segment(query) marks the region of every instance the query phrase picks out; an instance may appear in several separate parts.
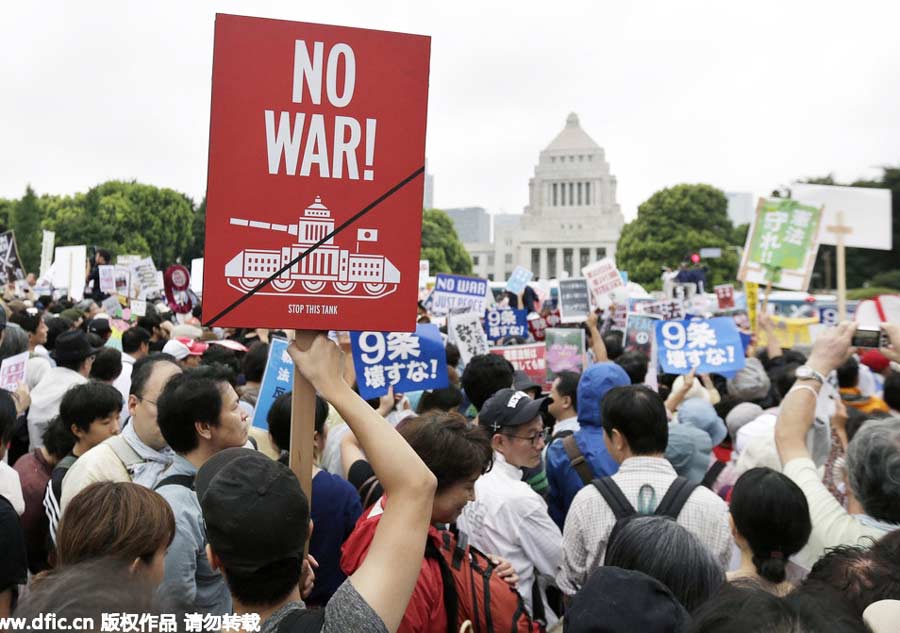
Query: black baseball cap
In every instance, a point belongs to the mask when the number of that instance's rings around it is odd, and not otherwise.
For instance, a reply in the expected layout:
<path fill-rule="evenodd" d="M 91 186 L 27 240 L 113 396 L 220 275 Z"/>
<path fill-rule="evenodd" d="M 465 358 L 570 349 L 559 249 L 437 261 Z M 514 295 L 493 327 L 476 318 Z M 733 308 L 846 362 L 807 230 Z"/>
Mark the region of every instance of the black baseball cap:
<path fill-rule="evenodd" d="M 89 333 L 104 335 L 111 332 L 111 326 L 108 319 L 104 318 L 94 318 L 89 323 L 87 329 Z"/>
<path fill-rule="evenodd" d="M 511 388 L 499 390 L 485 402 L 479 413 L 479 424 L 488 428 L 495 433 L 503 427 L 518 427 L 529 423 L 539 416 L 542 408 L 549 404 L 548 398 L 532 399 L 527 393 Z"/>
<path fill-rule="evenodd" d="M 195 488 L 202 509 L 208 541 L 226 569 L 235 572 L 250 574 L 272 563 L 289 558 L 296 558 L 299 565 L 303 554 L 310 516 L 309 502 L 294 473 L 286 466 L 253 449 L 243 448 L 230 448 L 216 454 L 198 470 Z"/>

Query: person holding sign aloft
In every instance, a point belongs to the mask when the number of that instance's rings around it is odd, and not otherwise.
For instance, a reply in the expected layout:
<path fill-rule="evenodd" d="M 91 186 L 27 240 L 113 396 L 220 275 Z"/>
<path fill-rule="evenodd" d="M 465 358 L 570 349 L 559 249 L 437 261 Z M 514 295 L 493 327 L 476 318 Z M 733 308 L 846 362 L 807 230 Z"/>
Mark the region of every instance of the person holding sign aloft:
<path fill-rule="evenodd" d="M 207 462 L 197 474 L 197 490 L 208 532 L 208 556 L 229 582 L 236 613 L 258 613 L 262 616 L 261 633 L 292 630 L 395 632 L 398 628 L 419 575 L 437 482 L 435 477 L 400 435 L 351 389 L 343 377 L 343 352 L 321 332 L 309 337 L 309 347 L 301 351 L 296 341 L 287 349 L 298 371 L 326 401 L 330 402 L 354 432 L 392 502 L 385 510 L 364 563 L 340 587 L 323 610 L 307 611 L 300 600 L 299 566 L 309 534 L 309 502 L 292 470 L 251 449 L 240 448 L 223 451 Z"/>

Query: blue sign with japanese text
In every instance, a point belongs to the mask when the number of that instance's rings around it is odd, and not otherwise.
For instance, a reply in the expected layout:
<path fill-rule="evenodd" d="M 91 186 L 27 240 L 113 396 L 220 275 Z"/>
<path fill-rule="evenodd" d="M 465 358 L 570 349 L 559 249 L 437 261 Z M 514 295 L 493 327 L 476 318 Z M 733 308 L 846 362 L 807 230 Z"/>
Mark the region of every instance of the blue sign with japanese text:
<path fill-rule="evenodd" d="M 686 374 L 696 366 L 698 374 L 709 373 L 725 374 L 738 371 L 745 366 L 744 348 L 738 328 L 732 317 L 717 317 L 711 319 L 677 320 L 661 321 L 656 324 L 656 336 L 659 364 L 662 372 L 674 374 Z"/>
<path fill-rule="evenodd" d="M 353 361 L 360 395 L 365 399 L 373 399 L 385 395 L 392 386 L 395 393 L 446 388 L 449 384 L 445 350 L 438 327 L 433 324 L 418 324 L 415 333 L 379 332 L 350 332 Z"/>
<path fill-rule="evenodd" d="M 254 412 L 252 423 L 254 427 L 268 429 L 267 416 L 272 405 L 277 398 L 284 393 L 292 392 L 294 364 L 287 352 L 289 342 L 285 339 L 277 337 L 271 337 L 269 345 L 268 357 Z"/>
<path fill-rule="evenodd" d="M 494 341 L 513 336 L 527 339 L 528 335 L 527 310 L 521 310 L 505 308 L 496 308 L 487 311 L 484 321 L 484 328 L 489 340 Z"/>
<path fill-rule="evenodd" d="M 521 266 L 516 266 L 508 280 L 505 289 L 516 294 L 523 292 L 526 286 L 531 280 L 533 276 L 533 272 Z"/>

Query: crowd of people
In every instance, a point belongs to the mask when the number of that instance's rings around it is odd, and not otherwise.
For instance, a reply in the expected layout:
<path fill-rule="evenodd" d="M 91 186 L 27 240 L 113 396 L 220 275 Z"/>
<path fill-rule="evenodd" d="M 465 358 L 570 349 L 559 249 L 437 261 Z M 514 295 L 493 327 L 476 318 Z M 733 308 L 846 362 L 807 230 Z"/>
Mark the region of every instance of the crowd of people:
<path fill-rule="evenodd" d="M 176 319 L 153 308 L 121 332 L 94 300 L 7 297 L 0 310 L 0 358 L 29 352 L 25 379 L 15 391 L 0 391 L 0 618 L 92 617 L 97 631 L 117 624 L 109 614 L 147 613 L 179 630 L 206 630 L 427 632 L 560 630 L 570 632 L 894 631 L 900 619 L 900 324 L 884 324 L 891 345 L 878 351 L 852 348 L 853 323 L 822 330 L 810 349 L 780 349 L 768 316 L 758 318 L 767 344 L 747 347 L 746 367 L 733 375 L 657 375 L 648 358 L 623 348 L 621 334 L 604 331 L 596 314 L 583 324 L 589 340 L 585 370 L 557 374 L 546 393 L 498 354 L 475 355 L 464 365 L 454 344 L 446 344 L 449 387 L 413 394 L 389 394 L 369 402 L 359 397 L 347 337 L 318 334 L 307 349 L 291 343 L 288 354 L 315 391 L 315 434 L 298 441 L 311 443 L 315 460 L 310 499 L 289 466 L 292 393 L 282 394 L 270 405 L 264 426 L 253 426 L 272 336 L 291 333 L 201 327 L 197 315 Z"/>

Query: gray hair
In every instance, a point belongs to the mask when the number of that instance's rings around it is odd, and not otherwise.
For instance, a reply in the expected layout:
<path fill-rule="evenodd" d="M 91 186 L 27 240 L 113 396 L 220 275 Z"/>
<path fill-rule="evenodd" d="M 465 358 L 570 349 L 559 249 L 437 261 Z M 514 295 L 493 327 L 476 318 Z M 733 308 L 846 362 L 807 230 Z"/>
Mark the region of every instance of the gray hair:
<path fill-rule="evenodd" d="M 604 565 L 642 572 L 666 585 L 683 606 L 691 612 L 717 592 L 726 581 L 722 568 L 709 549 L 699 538 L 669 517 L 652 516 L 638 516 L 625 520 L 615 528 L 607 548 Z"/>
<path fill-rule="evenodd" d="M 847 449 L 847 467 L 850 487 L 868 515 L 877 520 L 900 525 L 900 416 L 886 419 L 867 421 L 856 434 Z"/>
<path fill-rule="evenodd" d="M 8 323 L 5 328 L 2 340 L 0 343 L 0 360 L 28 351 L 29 347 L 29 342 L 28 333 L 17 324 L 13 323 Z"/>

